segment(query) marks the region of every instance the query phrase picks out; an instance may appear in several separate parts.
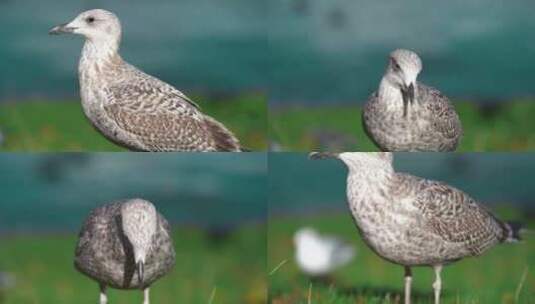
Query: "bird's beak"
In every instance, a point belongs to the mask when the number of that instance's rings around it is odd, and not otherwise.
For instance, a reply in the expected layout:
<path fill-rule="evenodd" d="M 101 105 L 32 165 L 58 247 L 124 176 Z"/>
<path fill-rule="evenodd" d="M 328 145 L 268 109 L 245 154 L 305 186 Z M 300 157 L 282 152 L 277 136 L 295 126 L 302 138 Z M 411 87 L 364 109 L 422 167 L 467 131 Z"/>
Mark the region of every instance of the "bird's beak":
<path fill-rule="evenodd" d="M 408 103 L 412 104 L 414 102 L 415 94 L 415 90 L 414 83 L 412 82 L 408 85 L 403 85 L 401 89 L 403 94 L 403 98 L 406 103 Z"/>
<path fill-rule="evenodd" d="M 329 152 L 312 152 L 309 154 L 309 158 L 313 160 L 323 159 L 328 158 L 339 158 L 339 153 Z"/>
<path fill-rule="evenodd" d="M 56 35 L 68 33 L 73 33 L 76 28 L 76 27 L 69 26 L 69 23 L 66 23 L 56 26 L 49 31 L 49 34 L 54 35 Z"/>
<path fill-rule="evenodd" d="M 412 83 L 408 86 L 407 91 L 407 93 L 409 101 L 412 104 L 414 102 L 415 92 L 414 83 Z"/>
<path fill-rule="evenodd" d="M 141 261 L 140 260 L 137 264 L 137 268 L 138 276 L 140 282 L 143 283 L 144 279 L 144 263 Z"/>

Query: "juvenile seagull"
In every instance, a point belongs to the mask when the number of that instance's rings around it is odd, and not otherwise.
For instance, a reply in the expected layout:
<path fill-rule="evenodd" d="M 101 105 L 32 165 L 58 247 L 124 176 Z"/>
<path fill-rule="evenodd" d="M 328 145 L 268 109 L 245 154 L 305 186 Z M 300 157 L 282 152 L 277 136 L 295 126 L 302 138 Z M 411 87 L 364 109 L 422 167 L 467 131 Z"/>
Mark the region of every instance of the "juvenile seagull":
<path fill-rule="evenodd" d="M 332 236 L 325 236 L 321 235 L 311 228 L 306 227 L 298 230 L 294 236 L 294 243 L 296 251 L 295 256 L 297 264 L 302 271 L 306 274 L 313 277 L 321 277 L 329 274 L 336 269 L 349 263 L 355 255 L 355 250 L 353 247 L 342 240 Z"/>
<path fill-rule="evenodd" d="M 518 226 L 501 221 L 481 205 L 462 191 L 443 183 L 395 172 L 393 168 L 393 157 L 391 153 L 312 153 L 311 158 L 335 157 L 343 161 L 349 169 L 347 181 L 347 196 L 351 212 L 363 239 L 372 250 L 386 260 L 405 267 L 405 303 L 409 304 L 412 277 L 411 266 L 430 266 L 434 268 L 436 278 L 433 284 L 435 303 L 439 304 L 441 285 L 441 271 L 443 266 L 467 257 L 480 255 L 497 244 L 519 240 Z"/>
<path fill-rule="evenodd" d="M 169 224 L 156 210 L 152 203 L 141 199 L 131 199 L 113 203 L 94 209 L 83 224 L 76 249 L 74 264 L 76 269 L 99 283 L 100 289 L 100 304 L 107 304 L 107 287 L 122 289 L 142 289 L 144 293 L 144 299 L 143 304 L 149 304 L 149 289 L 152 284 L 171 270 L 175 263 L 175 252 L 171 237 Z"/>
<path fill-rule="evenodd" d="M 367 134 L 382 151 L 454 151 L 457 147 L 462 136 L 462 127 L 458 116 L 448 99 L 437 90 L 418 82 L 417 77 L 422 68 L 422 62 L 416 53 L 408 50 L 399 49 L 391 52 L 387 70 L 381 81 L 378 91 L 373 93 L 365 105 L 362 112 L 364 128 Z"/>
<path fill-rule="evenodd" d="M 59 25 L 50 30 L 50 34 L 74 33 L 85 37 L 78 70 L 83 111 L 93 126 L 107 138 L 117 144 L 136 151 L 241 151 L 238 139 L 220 123 L 200 111 L 198 106 L 181 92 L 170 85 L 141 71 L 123 60 L 118 52 L 121 38 L 121 25 L 118 18 L 111 12 L 100 9 L 94 9 L 82 13 L 69 23 Z"/>

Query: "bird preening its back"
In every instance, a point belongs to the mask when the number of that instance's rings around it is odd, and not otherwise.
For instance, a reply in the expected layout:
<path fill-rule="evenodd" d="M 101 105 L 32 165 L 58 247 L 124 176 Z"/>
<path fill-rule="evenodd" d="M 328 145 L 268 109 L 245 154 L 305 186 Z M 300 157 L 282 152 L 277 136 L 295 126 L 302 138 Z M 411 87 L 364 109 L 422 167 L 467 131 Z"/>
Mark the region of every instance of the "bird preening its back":
<path fill-rule="evenodd" d="M 454 151 L 458 145 L 463 133 L 460 120 L 453 106 L 448 99 L 437 90 L 417 81 L 417 77 L 422 69 L 422 62 L 417 54 L 409 50 L 399 49 L 391 53 L 386 71 L 381 81 L 378 91 L 373 93 L 365 105 L 362 112 L 364 129 L 375 144 L 383 151 Z"/>
<path fill-rule="evenodd" d="M 170 85 L 145 73 L 124 61 L 118 53 L 121 39 L 121 25 L 119 19 L 111 12 L 100 9 L 93 9 L 82 13 L 70 22 L 55 27 L 49 32 L 53 34 L 70 33 L 84 36 L 85 40 L 79 64 L 79 76 L 82 105 L 85 114 L 96 129 L 110 140 L 129 149 L 139 151 L 232 151 L 237 152 L 242 150 L 238 140 L 223 124 L 202 113 L 197 105 L 181 92 Z"/>
<path fill-rule="evenodd" d="M 347 197 L 351 213 L 364 241 L 382 258 L 405 267 L 405 303 L 410 303 L 410 293 L 412 277 L 411 266 L 430 266 L 434 268 L 436 277 L 433 287 L 435 291 L 435 303 L 439 303 L 441 286 L 441 276 L 442 266 L 459 260 L 465 257 L 477 256 L 482 254 L 499 243 L 519 241 L 519 225 L 501 221 L 483 206 L 462 191 L 443 183 L 396 172 L 393 167 L 393 154 L 385 152 L 380 153 L 312 153 L 310 157 L 315 159 L 333 157 L 342 160 L 349 169 L 347 184 Z"/>
<path fill-rule="evenodd" d="M 152 203 L 142 199 L 129 199 L 108 204 L 93 210 L 87 218 L 80 231 L 78 243 L 76 247 L 74 265 L 81 272 L 99 283 L 100 289 L 100 304 L 106 304 L 107 300 L 106 290 L 108 286 L 119 289 L 139 289 L 144 291 L 144 304 L 149 304 L 149 289 L 152 284 L 171 270 L 175 263 L 175 253 L 169 225 L 163 216 L 159 214 Z"/>

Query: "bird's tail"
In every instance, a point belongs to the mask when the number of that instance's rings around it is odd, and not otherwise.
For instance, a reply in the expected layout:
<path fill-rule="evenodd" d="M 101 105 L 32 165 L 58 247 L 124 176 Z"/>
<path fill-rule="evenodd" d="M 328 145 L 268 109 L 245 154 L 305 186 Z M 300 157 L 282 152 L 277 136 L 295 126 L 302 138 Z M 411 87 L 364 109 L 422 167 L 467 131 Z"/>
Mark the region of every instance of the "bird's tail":
<path fill-rule="evenodd" d="M 336 260 L 337 267 L 342 266 L 348 263 L 354 258 L 355 254 L 355 250 L 353 247 L 349 246 L 344 246 L 339 249 L 337 255 L 337 262 Z"/>
<path fill-rule="evenodd" d="M 521 235 L 522 230 L 523 232 L 523 225 L 518 222 L 506 222 L 505 225 L 506 234 L 505 238 L 505 242 L 517 242 L 522 240 Z"/>
<path fill-rule="evenodd" d="M 226 152 L 237 152 L 248 151 L 242 148 L 238 140 L 231 131 L 230 131 L 222 124 L 209 116 L 205 115 L 204 117 L 207 128 L 215 143 L 217 151 Z"/>

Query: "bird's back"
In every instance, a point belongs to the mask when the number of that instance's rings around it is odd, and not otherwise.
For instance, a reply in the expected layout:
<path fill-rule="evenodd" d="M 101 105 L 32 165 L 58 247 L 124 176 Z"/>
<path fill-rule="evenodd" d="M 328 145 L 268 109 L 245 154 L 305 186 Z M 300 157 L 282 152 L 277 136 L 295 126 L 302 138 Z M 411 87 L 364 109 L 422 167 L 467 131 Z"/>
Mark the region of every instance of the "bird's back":
<path fill-rule="evenodd" d="M 75 267 L 81 272 L 99 282 L 112 287 L 122 289 L 138 289 L 151 284 L 170 270 L 175 262 L 175 252 L 171 241 L 169 225 L 165 219 L 159 214 L 157 232 L 153 237 L 151 249 L 146 258 L 145 265 L 144 283 L 141 285 L 137 276 L 132 246 L 122 230 L 121 225 L 121 206 L 123 202 L 116 202 L 93 210 L 88 217 L 82 227 L 75 253 Z"/>
<path fill-rule="evenodd" d="M 105 136 L 116 143 L 132 150 L 151 151 L 240 151 L 239 142 L 232 133 L 221 124 L 201 112 L 196 104 L 181 92 L 170 85 L 154 77 L 147 74 L 127 63 L 117 55 L 118 59 L 111 60 L 98 67 L 93 64 L 81 62 L 80 77 L 82 101 L 86 115 L 97 129 Z"/>

